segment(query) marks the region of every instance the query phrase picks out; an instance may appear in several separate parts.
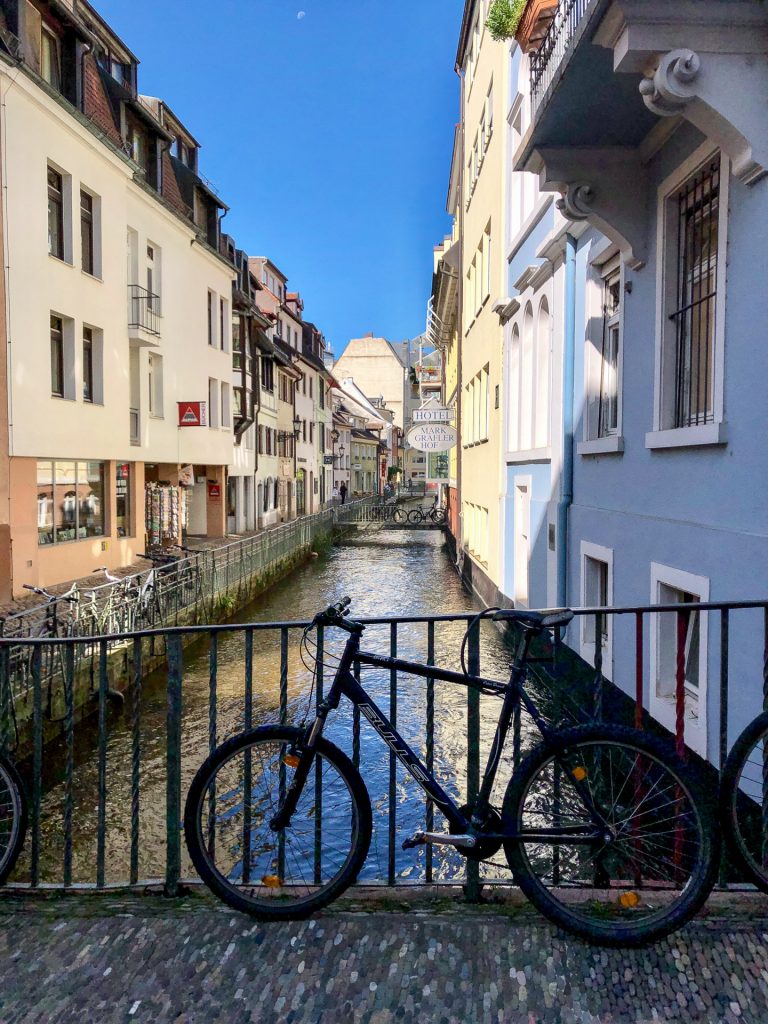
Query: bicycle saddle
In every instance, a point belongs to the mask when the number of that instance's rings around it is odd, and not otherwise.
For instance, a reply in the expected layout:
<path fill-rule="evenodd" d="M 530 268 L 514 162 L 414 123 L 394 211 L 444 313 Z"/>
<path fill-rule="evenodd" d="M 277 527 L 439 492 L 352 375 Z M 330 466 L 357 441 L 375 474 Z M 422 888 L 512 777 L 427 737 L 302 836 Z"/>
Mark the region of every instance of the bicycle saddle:
<path fill-rule="evenodd" d="M 522 609 L 504 609 L 495 613 L 492 617 L 494 621 L 500 620 L 515 621 L 525 628 L 553 628 L 566 625 L 573 619 L 574 615 L 573 611 L 569 609 L 545 609 L 541 611 Z"/>

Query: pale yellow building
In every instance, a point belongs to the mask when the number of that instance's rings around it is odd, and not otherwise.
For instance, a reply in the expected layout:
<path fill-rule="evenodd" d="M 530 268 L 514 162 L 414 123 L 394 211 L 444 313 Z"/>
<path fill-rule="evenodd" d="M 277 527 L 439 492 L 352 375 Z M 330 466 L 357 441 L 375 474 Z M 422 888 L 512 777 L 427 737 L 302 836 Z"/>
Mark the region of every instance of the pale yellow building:
<path fill-rule="evenodd" d="M 506 45 L 493 40 L 485 25 L 488 0 L 466 0 L 457 55 L 457 68 L 461 74 L 460 165 L 461 178 L 459 206 L 461 249 L 460 349 L 461 539 L 465 577 L 486 603 L 495 603 L 501 580 L 500 516 L 502 421 L 501 411 L 503 330 L 493 306 L 506 290 L 504 253 L 505 197 L 505 154 L 503 112 L 507 88 Z"/>

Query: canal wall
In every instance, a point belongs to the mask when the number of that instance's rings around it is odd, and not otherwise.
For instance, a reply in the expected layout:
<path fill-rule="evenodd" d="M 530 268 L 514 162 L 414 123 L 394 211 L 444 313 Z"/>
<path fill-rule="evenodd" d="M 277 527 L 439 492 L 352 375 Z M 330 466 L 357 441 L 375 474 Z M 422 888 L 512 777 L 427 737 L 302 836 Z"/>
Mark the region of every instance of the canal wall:
<path fill-rule="evenodd" d="M 170 626 L 213 625 L 230 620 L 251 602 L 310 559 L 327 552 L 335 540 L 356 527 L 343 523 L 329 510 L 257 537 L 203 552 L 204 563 L 185 566 L 186 580 L 180 580 L 178 571 L 158 576 L 160 611 L 155 620 L 143 628 L 162 629 Z M 39 702 L 43 745 L 55 740 L 66 731 L 69 718 L 74 725 L 98 712 L 101 660 L 104 656 L 108 703 L 116 708 L 122 707 L 134 673 L 134 637 L 113 637 L 102 640 L 90 637 L 75 646 L 72 663 L 68 664 L 64 646 L 48 646 L 42 651 Z M 35 684 L 32 676 L 23 687 L 13 686 L 19 679 L 0 679 L 0 706 L 3 712 L 0 746 L 13 748 L 19 761 L 30 755 L 34 744 Z M 145 636 L 141 641 L 141 678 L 166 665 L 165 638 Z M 182 636 L 185 647 L 199 639 L 195 633 Z M 31 676 L 31 661 L 27 659 L 26 674 Z"/>

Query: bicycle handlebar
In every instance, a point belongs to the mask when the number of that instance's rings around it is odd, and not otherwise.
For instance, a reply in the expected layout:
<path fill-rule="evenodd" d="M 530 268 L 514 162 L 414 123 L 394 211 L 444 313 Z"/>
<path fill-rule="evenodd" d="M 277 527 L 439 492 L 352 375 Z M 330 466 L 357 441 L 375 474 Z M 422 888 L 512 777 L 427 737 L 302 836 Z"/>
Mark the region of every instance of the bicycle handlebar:
<path fill-rule="evenodd" d="M 316 615 L 314 621 L 318 623 L 328 622 L 333 623 L 343 618 L 344 613 L 351 603 L 351 598 L 348 595 L 336 603 L 330 605 L 323 611 Z"/>
<path fill-rule="evenodd" d="M 52 594 L 43 588 L 39 588 L 28 584 L 24 584 L 22 589 L 26 589 L 46 598 L 50 602 L 64 601 L 73 602 L 77 601 L 79 597 L 69 594 Z"/>

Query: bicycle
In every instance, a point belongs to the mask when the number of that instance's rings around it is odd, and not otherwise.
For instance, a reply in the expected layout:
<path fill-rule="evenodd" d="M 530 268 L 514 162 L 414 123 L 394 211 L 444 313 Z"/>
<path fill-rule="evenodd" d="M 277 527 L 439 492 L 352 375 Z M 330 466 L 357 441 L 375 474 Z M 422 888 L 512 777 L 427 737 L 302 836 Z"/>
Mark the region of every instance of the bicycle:
<path fill-rule="evenodd" d="M 574 615 L 569 609 L 546 612 L 488 609 L 469 625 L 462 650 L 462 673 L 360 650 L 364 624 L 346 617 L 349 597 L 318 614 L 304 632 L 303 646 L 314 626 L 336 627 L 349 634 L 330 689 L 312 721 L 298 726 L 265 726 L 234 736 L 213 752 L 196 773 L 186 799 L 184 825 L 188 849 L 201 879 L 229 906 L 267 920 L 303 917 L 327 905 L 355 881 L 367 855 L 372 833 L 371 801 L 362 778 L 345 753 L 322 736 L 327 717 L 345 696 L 358 708 L 448 822 L 448 832 L 419 832 L 405 840 L 404 849 L 427 844 L 448 845 L 471 860 L 486 860 L 502 849 L 516 881 L 530 901 L 549 919 L 589 941 L 610 945 L 638 945 L 661 937 L 682 926 L 702 906 L 714 881 L 718 851 L 717 836 L 709 810 L 688 770 L 667 744 L 633 729 L 602 724 L 560 729 L 546 723 L 524 686 L 531 641 L 544 632 L 567 625 Z M 466 685 L 503 699 L 497 727 L 477 798 L 469 805 L 457 806 L 352 674 L 357 664 Z M 468 673 L 463 652 L 472 626 L 487 614 L 516 623 L 521 630 L 507 683 Z M 490 802 L 510 724 L 521 707 L 529 713 L 543 740 L 514 770 L 500 809 Z"/>
<path fill-rule="evenodd" d="M 43 620 L 35 627 L 30 629 L 29 638 L 62 637 L 77 635 L 80 618 L 80 593 L 75 582 L 68 591 L 62 594 L 53 594 L 45 589 L 24 583 L 23 588 L 45 598 L 46 603 L 43 607 Z M 42 647 L 40 654 L 40 665 L 41 681 L 47 675 L 48 683 L 47 706 L 47 716 L 53 722 L 53 680 L 58 671 L 66 687 L 67 674 L 65 668 L 62 648 L 58 645 Z M 34 647 L 20 648 L 16 665 L 11 662 L 10 675 L 21 675 L 21 686 L 26 688 L 33 676 Z M 68 614 L 63 617 L 59 615 L 58 606 L 63 602 L 68 606 Z"/>
<path fill-rule="evenodd" d="M 721 782 L 720 803 L 721 826 L 736 861 L 748 879 L 761 891 L 768 893 L 768 711 L 763 711 L 743 730 L 733 747 L 725 763 Z"/>
<path fill-rule="evenodd" d="M 28 820 L 27 802 L 22 781 L 14 765 L 4 754 L 0 753 L 0 886 L 4 883 L 16 864 L 24 843 Z"/>
<path fill-rule="evenodd" d="M 417 525 L 430 521 L 437 525 L 443 525 L 447 520 L 447 510 L 435 504 L 431 506 L 421 506 L 409 511 L 407 517 L 408 524 Z"/>

